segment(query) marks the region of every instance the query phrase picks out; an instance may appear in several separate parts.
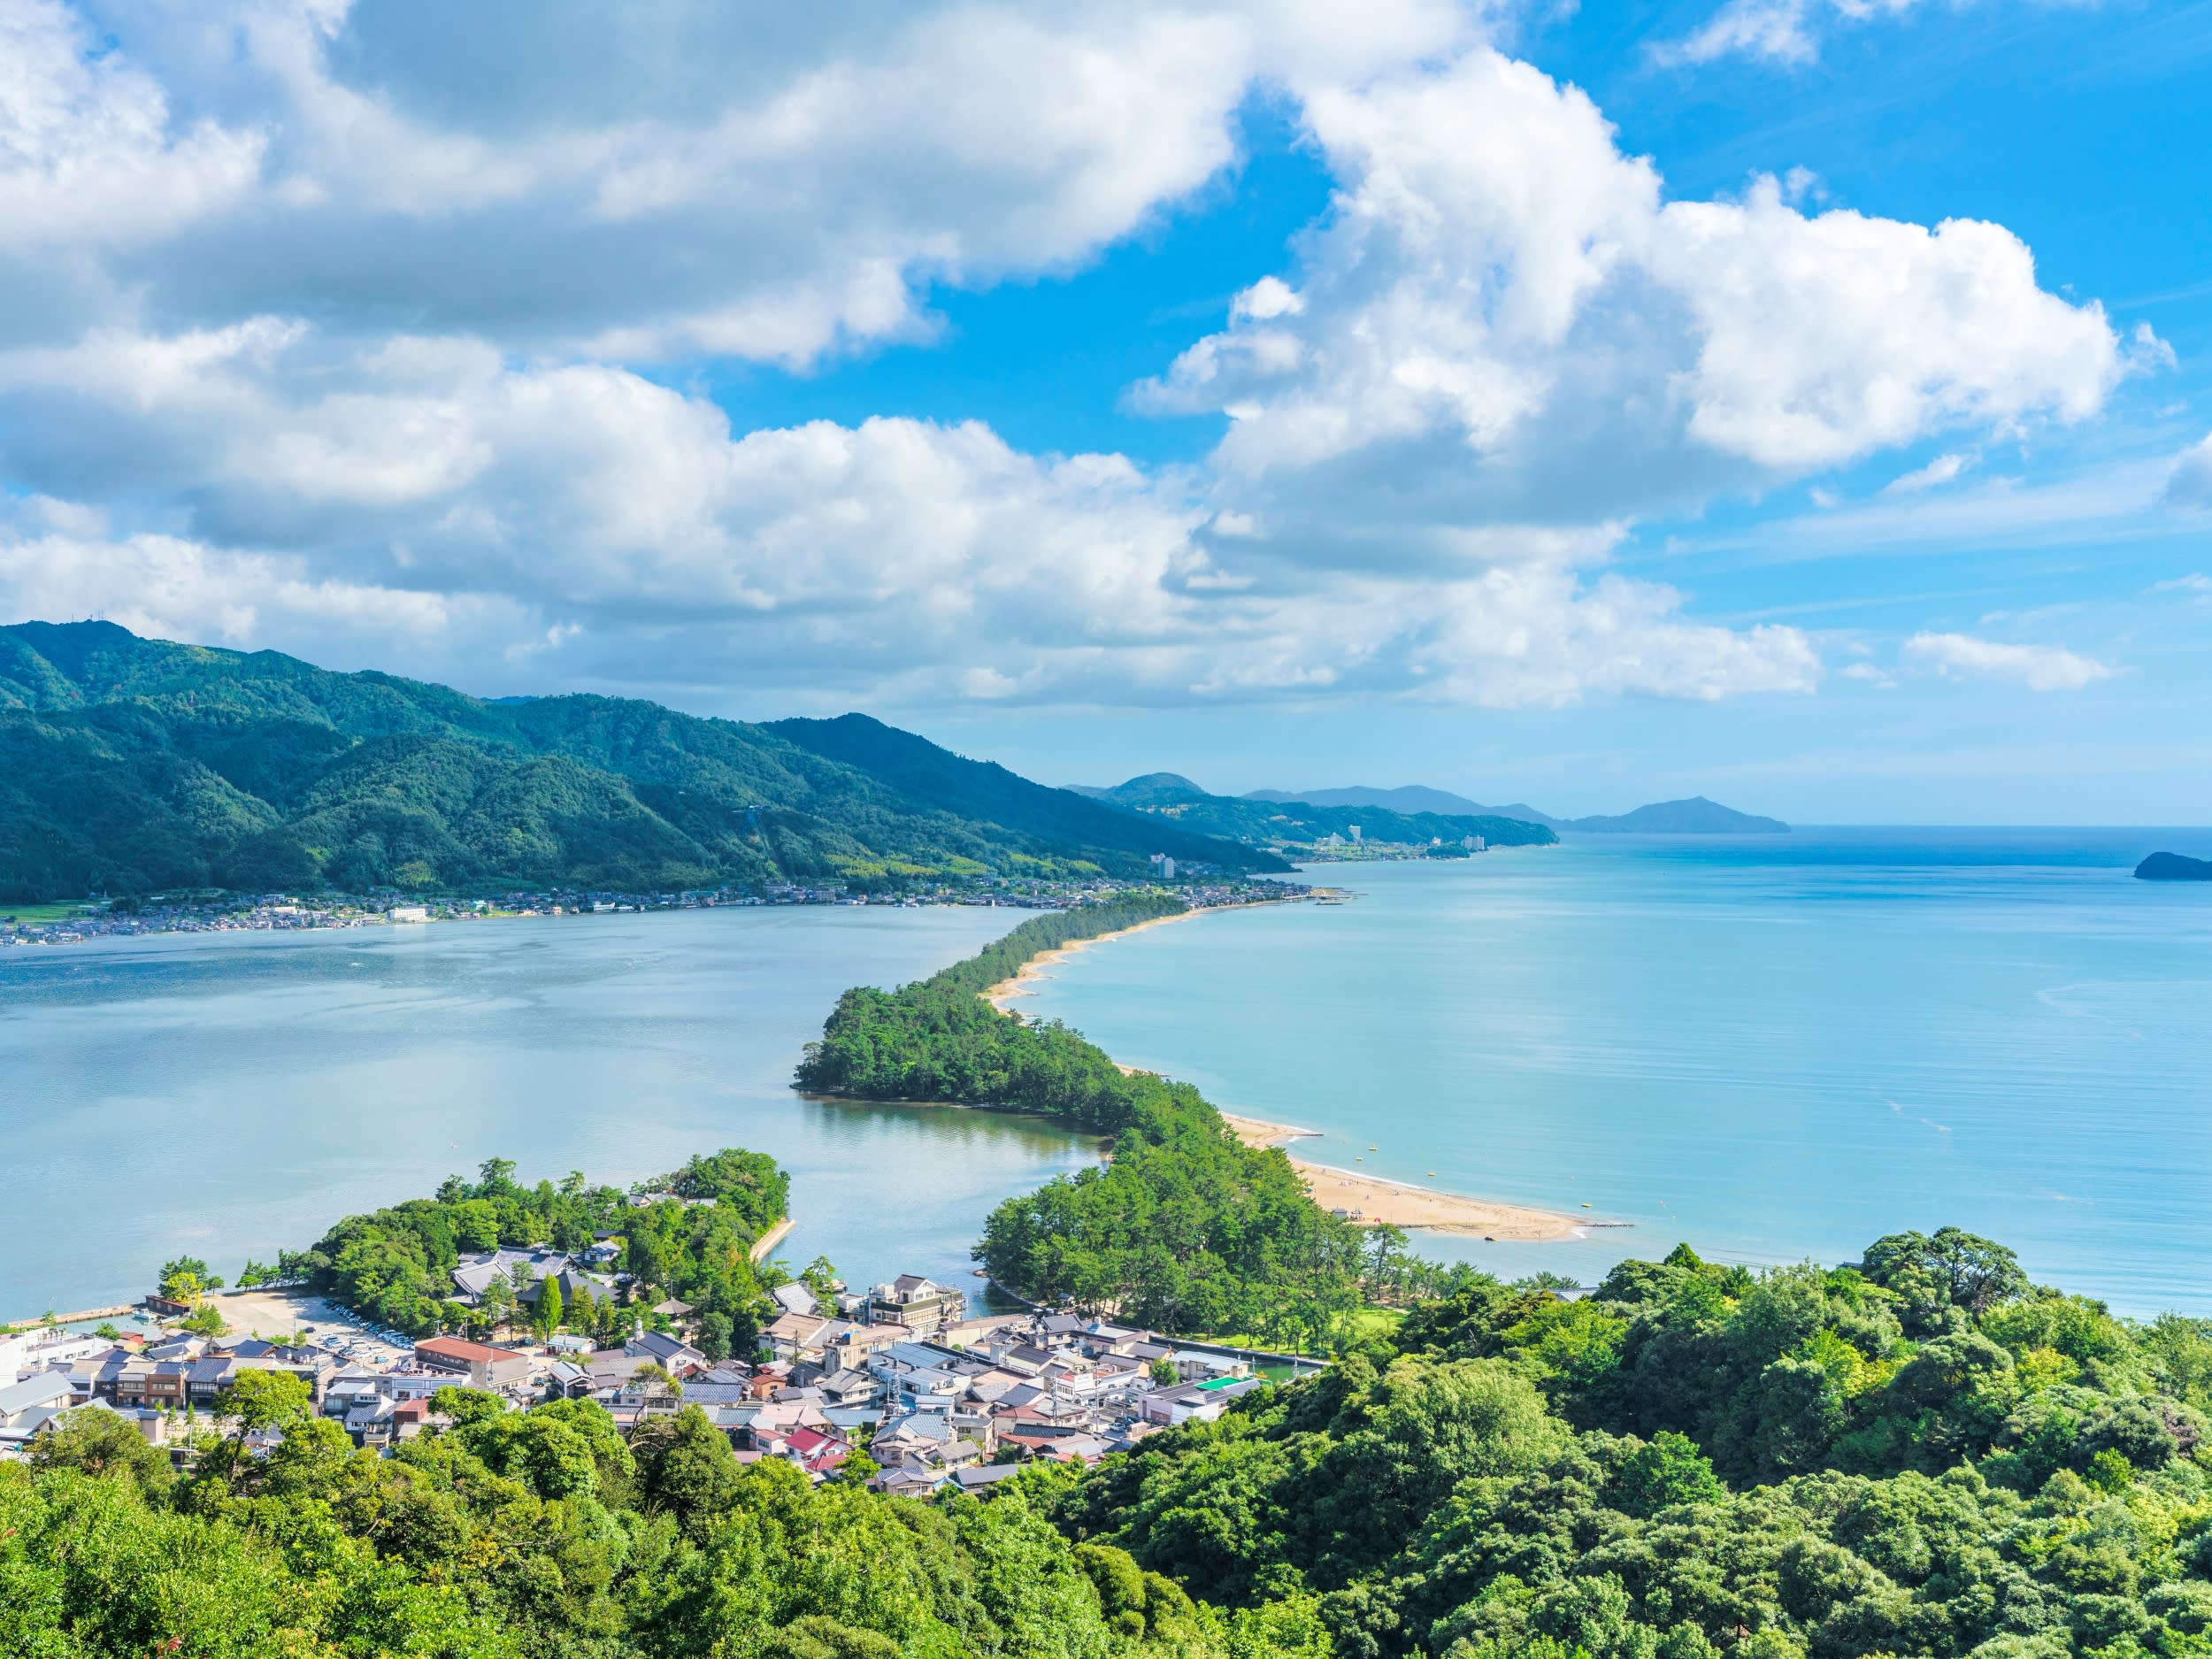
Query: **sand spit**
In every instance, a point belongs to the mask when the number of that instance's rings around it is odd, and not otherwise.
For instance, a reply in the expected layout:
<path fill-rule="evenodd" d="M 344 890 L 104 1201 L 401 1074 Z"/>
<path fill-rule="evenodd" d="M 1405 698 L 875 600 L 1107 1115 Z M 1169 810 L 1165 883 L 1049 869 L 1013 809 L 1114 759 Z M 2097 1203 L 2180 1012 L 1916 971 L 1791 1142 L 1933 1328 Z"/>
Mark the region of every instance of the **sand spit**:
<path fill-rule="evenodd" d="M 1584 1223 L 1565 1215 L 1535 1208 L 1459 1195 L 1289 1156 L 1316 1201 L 1325 1208 L 1343 1210 L 1365 1222 L 1389 1224 L 1399 1227 L 1516 1241 L 1555 1241 L 1581 1236 Z M 1283 1148 L 1302 1139 L 1317 1137 L 1320 1132 L 1225 1113 L 1225 1120 L 1248 1145 Z"/>
<path fill-rule="evenodd" d="M 1454 1194 L 1317 1164 L 1294 1156 L 1289 1159 L 1323 1208 L 1346 1210 L 1363 1221 L 1440 1233 L 1517 1241 L 1553 1241 L 1579 1237 L 1589 1221 L 1531 1207 Z M 1034 981 L 1048 977 L 1052 965 L 1088 947 L 1146 929 L 1247 906 L 1195 908 L 1063 946 L 1034 957 L 1014 975 L 981 993 L 986 1000 L 1007 1012 L 1012 1001 L 1034 994 Z M 1224 1113 L 1225 1121 L 1249 1145 L 1282 1148 L 1322 1132 Z M 1124 1072 L 1133 1074 L 1140 1069 L 1123 1064 Z M 1289 899 L 1265 902 L 1307 902 Z"/>

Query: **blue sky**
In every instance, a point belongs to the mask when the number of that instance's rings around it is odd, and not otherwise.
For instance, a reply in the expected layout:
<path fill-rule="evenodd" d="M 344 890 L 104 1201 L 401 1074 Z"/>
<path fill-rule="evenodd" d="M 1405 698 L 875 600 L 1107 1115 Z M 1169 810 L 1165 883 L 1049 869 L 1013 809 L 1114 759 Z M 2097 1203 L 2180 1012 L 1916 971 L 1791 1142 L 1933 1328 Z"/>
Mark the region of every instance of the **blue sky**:
<path fill-rule="evenodd" d="M 2212 5 L 1904 0 L 1463 8 L 1443 0 L 1181 0 L 1124 7 L 852 4 L 826 19 L 772 8 L 485 4 L 463 33 L 431 4 L 0 1 L 13 52 L 0 75 L 0 605 L 11 617 L 107 615 L 145 632 L 422 674 L 487 693 L 598 689 L 740 717 L 861 707 L 1053 782 L 1174 768 L 1218 789 L 1420 781 L 1575 813 L 1694 792 L 1804 821 L 2212 822 L 2205 713 L 2212 603 L 2212 157 L 2200 92 L 2212 68 Z"/>

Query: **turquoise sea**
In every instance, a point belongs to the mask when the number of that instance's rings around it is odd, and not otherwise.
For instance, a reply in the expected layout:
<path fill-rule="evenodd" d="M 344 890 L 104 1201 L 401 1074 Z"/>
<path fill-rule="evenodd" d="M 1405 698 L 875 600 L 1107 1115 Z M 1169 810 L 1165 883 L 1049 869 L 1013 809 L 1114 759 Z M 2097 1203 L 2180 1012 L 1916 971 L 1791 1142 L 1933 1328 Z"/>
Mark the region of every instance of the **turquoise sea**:
<path fill-rule="evenodd" d="M 1592 1279 L 1623 1256 L 1662 1254 L 1678 1240 L 1728 1261 L 1847 1260 L 1883 1233 L 1955 1224 L 2010 1243 L 2033 1274 L 2138 1314 L 2212 1307 L 2212 886 L 2139 883 L 2128 872 L 2152 849 L 2212 854 L 2205 832 L 1806 829 L 1785 837 L 1698 839 L 1587 837 L 1445 864 L 1329 865 L 1308 873 L 1357 894 L 1341 906 L 1274 906 L 1148 931 L 1079 953 L 1060 964 L 1024 1010 L 1066 1018 L 1122 1060 L 1192 1080 L 1225 1108 L 1326 1132 L 1301 1155 L 1401 1179 L 1632 1223 L 1564 1246 L 1491 1246 L 1417 1234 L 1425 1254 L 1471 1258 L 1511 1276 L 1544 1267 Z"/>
<path fill-rule="evenodd" d="M 527 1180 L 574 1169 L 625 1184 L 667 1171 L 691 1153 L 735 1144 L 772 1153 L 793 1173 L 795 1231 L 778 1252 L 795 1268 L 825 1251 L 856 1281 L 909 1269 L 979 1288 L 967 1252 L 992 1204 L 1094 1158 L 1096 1142 L 1031 1122 L 948 1109 L 873 1109 L 815 1104 L 789 1091 L 791 1067 L 846 986 L 923 977 L 1019 922 L 1025 912 L 1001 909 L 805 907 L 718 910 L 301 933 L 169 935 L 0 953 L 0 1318 L 134 1300 L 166 1258 L 188 1249 L 230 1279 L 244 1261 L 311 1242 L 342 1215 L 430 1193 L 445 1175 L 506 1156 Z"/>
<path fill-rule="evenodd" d="M 1955 1223 L 2011 1242 L 2038 1277 L 2108 1297 L 2122 1311 L 2211 1310 L 2212 888 L 2135 883 L 2126 871 L 2152 848 L 2212 855 L 2212 832 L 1820 830 L 1748 841 L 1592 839 L 1445 864 L 1330 866 L 1311 873 L 1357 893 L 1343 905 L 1271 906 L 1144 932 L 1073 955 L 1025 1007 L 1070 1019 L 1121 1058 L 1193 1079 L 1224 1106 L 1326 1131 L 1306 1155 L 1396 1178 L 1630 1222 L 1565 1245 L 1504 1247 L 1430 1236 L 1420 1248 L 1519 1274 L 1542 1266 L 1593 1279 L 1623 1256 L 1663 1253 L 1679 1239 L 1724 1260 L 1847 1259 L 1882 1232 Z M 920 977 L 1021 919 L 1010 910 L 808 908 L 695 911 L 306 933 L 170 936 L 0 953 L 0 1317 L 109 1302 L 142 1292 L 163 1258 L 189 1248 L 225 1273 L 497 1155 L 555 1178 L 572 1168 L 627 1183 L 722 1144 L 768 1150 L 793 1171 L 798 1230 L 780 1252 L 795 1266 L 821 1251 L 856 1280 L 910 1269 L 970 1284 L 968 1248 L 992 1204 L 1095 1156 L 1094 1143 L 1031 1123 L 951 1109 L 826 1106 L 789 1092 L 790 1068 L 844 986 Z"/>

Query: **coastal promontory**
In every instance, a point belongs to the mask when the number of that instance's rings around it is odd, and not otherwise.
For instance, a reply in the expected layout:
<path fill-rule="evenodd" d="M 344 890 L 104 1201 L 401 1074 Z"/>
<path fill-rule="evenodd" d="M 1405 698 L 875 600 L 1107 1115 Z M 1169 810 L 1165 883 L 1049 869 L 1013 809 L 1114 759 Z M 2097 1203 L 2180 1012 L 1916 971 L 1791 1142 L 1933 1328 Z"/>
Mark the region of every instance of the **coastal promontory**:
<path fill-rule="evenodd" d="M 2153 852 L 2139 863 L 2133 873 L 2138 879 L 2158 881 L 2212 881 L 2212 860 L 2199 859 L 2167 851 Z"/>

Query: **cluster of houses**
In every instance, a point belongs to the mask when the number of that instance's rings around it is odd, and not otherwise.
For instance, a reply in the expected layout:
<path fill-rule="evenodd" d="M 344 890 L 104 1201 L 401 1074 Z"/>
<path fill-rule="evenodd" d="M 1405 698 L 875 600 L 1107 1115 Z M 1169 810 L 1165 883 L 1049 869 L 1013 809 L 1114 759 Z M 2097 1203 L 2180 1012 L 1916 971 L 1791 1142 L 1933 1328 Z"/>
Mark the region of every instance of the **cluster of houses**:
<path fill-rule="evenodd" d="M 364 1363 L 319 1347 L 156 1331 L 119 1340 L 41 1330 L 0 1340 L 0 1458 L 15 1454 L 74 1409 L 117 1411 L 181 1457 L 188 1429 L 211 1419 L 224 1394 L 246 1370 L 287 1371 L 307 1383 L 317 1409 L 365 1448 L 387 1448 L 434 1425 L 436 1390 L 456 1383 L 501 1394 L 519 1409 L 551 1398 L 597 1400 L 625 1428 L 695 1405 L 726 1436 L 741 1461 L 782 1458 L 821 1481 L 862 1451 L 878 1466 L 870 1482 L 880 1490 L 912 1494 L 987 1486 L 1033 1457 L 1092 1463 L 1170 1425 L 1217 1417 L 1235 1397 L 1261 1385 L 1247 1360 L 1225 1349 L 1183 1344 L 1095 1319 L 1046 1312 L 971 1318 L 960 1291 L 909 1274 L 837 1299 L 837 1314 L 825 1315 L 805 1286 L 785 1286 L 755 1361 L 711 1360 L 691 1342 L 690 1309 L 672 1300 L 651 1310 L 668 1329 L 639 1328 L 618 1348 L 562 1335 L 546 1345 L 496 1346 L 447 1337 L 421 1340 L 388 1363 Z M 523 1262 L 535 1284 L 576 1275 L 580 1287 L 599 1288 L 589 1263 L 505 1252 L 462 1265 L 464 1295 Z"/>
<path fill-rule="evenodd" d="M 217 1402 L 243 1372 L 258 1370 L 286 1371 L 303 1378 L 318 1394 L 340 1363 L 325 1351 L 245 1338 L 227 1343 L 182 1332 L 135 1333 L 119 1340 L 40 1328 L 0 1338 L 0 1458 L 19 1455 L 37 1434 L 57 1425 L 72 1411 L 88 1409 L 116 1412 L 131 1420 L 150 1441 L 161 1445 L 181 1437 L 186 1427 L 215 1412 Z"/>
<path fill-rule="evenodd" d="M 803 1286 L 783 1287 L 784 1310 L 762 1333 L 770 1359 L 713 1363 L 678 1334 L 646 1331 L 618 1349 L 567 1355 L 551 1368 L 550 1389 L 570 1397 L 599 1399 L 624 1426 L 694 1405 L 728 1436 L 740 1459 L 785 1457 L 818 1480 L 837 1471 L 859 1449 L 879 1466 L 870 1483 L 885 1491 L 912 1494 L 987 1485 L 1033 1457 L 1093 1463 L 1168 1425 L 1218 1416 L 1236 1396 L 1261 1385 L 1248 1361 L 1225 1350 L 1183 1346 L 1144 1332 L 1072 1316 L 1033 1313 L 970 1319 L 961 1292 L 911 1274 L 840 1299 L 838 1315 L 821 1314 Z"/>

